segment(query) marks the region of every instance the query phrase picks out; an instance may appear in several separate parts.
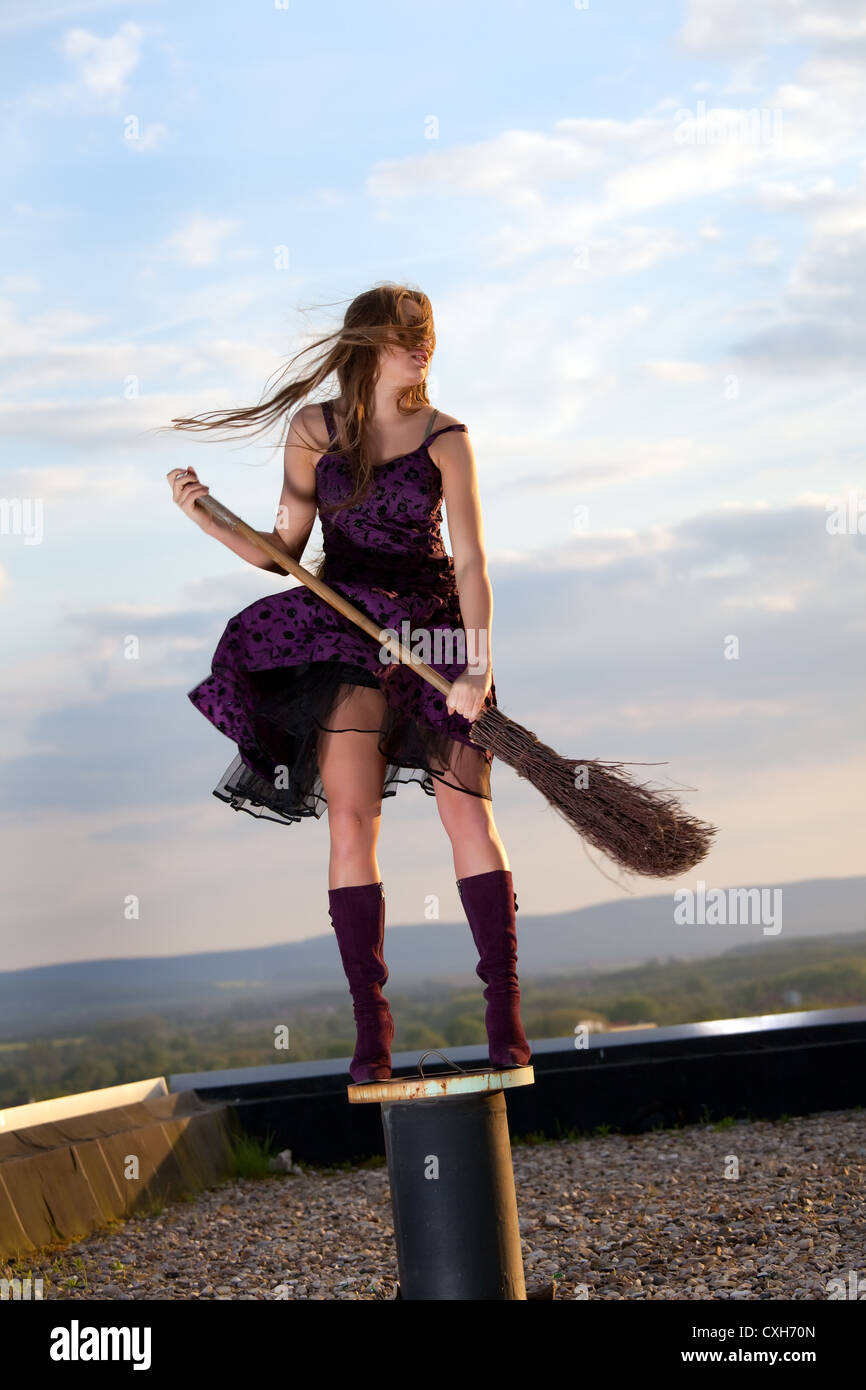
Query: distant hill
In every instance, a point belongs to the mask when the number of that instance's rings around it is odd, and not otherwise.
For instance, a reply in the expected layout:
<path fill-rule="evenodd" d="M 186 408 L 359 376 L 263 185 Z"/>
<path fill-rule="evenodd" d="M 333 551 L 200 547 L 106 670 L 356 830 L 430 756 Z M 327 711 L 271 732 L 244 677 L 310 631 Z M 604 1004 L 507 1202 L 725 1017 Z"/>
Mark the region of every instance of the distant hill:
<path fill-rule="evenodd" d="M 71 963 L 0 973 L 0 1041 L 61 1034 L 83 1024 L 178 1008 L 224 1007 L 233 998 L 291 997 L 322 989 L 346 988 L 334 939 L 327 933 L 306 940 L 269 947 L 165 957 L 126 958 Z M 819 879 L 765 886 L 772 902 L 773 889 L 782 889 L 782 930 L 776 937 L 763 933 L 761 926 L 682 925 L 675 922 L 672 891 L 543 916 L 518 911 L 519 969 L 522 980 L 560 971 L 613 970 L 671 957 L 692 960 L 804 937 L 829 938 L 865 930 L 866 876 Z M 393 990 L 415 989 L 427 982 L 473 979 L 477 957 L 466 921 L 386 928 L 386 954 Z"/>

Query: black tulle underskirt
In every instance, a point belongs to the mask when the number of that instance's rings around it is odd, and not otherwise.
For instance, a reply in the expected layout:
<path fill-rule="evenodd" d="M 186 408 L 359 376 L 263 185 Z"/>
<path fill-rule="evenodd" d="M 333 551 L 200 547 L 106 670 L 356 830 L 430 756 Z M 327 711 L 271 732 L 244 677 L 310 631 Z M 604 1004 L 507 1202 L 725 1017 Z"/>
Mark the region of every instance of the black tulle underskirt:
<path fill-rule="evenodd" d="M 236 809 L 261 818 L 289 824 L 311 816 L 319 819 L 328 806 L 319 770 L 317 746 L 319 731 L 337 728 L 349 731 L 339 711 L 355 685 L 383 689 L 377 677 L 361 666 L 334 660 L 298 663 L 291 666 L 246 672 L 255 690 L 254 747 L 241 747 L 215 788 L 213 794 Z M 387 761 L 381 795 L 392 798 L 400 784 L 416 782 L 428 796 L 434 796 L 436 780 L 467 793 L 490 801 L 490 762 L 481 749 L 462 744 L 389 703 L 386 696 L 382 720 L 377 729 L 379 750 Z"/>

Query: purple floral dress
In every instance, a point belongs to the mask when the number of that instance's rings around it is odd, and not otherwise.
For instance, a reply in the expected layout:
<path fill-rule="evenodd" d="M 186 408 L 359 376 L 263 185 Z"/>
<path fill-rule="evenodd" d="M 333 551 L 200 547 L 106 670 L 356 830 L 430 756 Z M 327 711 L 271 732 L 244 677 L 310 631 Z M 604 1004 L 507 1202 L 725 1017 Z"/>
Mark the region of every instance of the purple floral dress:
<path fill-rule="evenodd" d="M 301 583 L 252 603 L 229 621 L 213 655 L 212 674 L 187 693 L 194 706 L 237 746 L 238 752 L 212 793 L 238 810 L 286 823 L 322 814 L 327 803 L 318 768 L 317 739 L 320 729 L 347 727 L 336 711 L 354 684 L 375 687 L 384 694 L 384 713 L 376 729 L 379 749 L 387 760 L 382 796 L 394 796 L 399 783 L 417 781 L 427 795 L 434 795 L 434 778 L 490 801 L 491 753 L 470 742 L 470 724 L 462 715 L 447 713 L 446 698 L 407 664 L 382 660 L 378 643 Z M 366 498 L 353 507 L 322 515 L 323 553 L 319 576 L 382 627 L 394 629 L 413 646 L 416 628 L 431 633 L 431 666 L 453 682 L 467 663 L 448 661 L 462 650 L 434 636 L 463 631 L 452 557 L 446 553 L 441 535 L 442 479 L 427 447 L 441 433 L 467 427 L 457 423 L 431 433 L 417 450 L 377 466 Z M 340 452 L 323 453 L 316 467 L 316 493 L 319 504 L 330 504 L 351 494 L 350 466 Z M 330 446 L 337 442 L 332 407 L 322 405 Z M 497 703 L 493 684 L 481 710 Z"/>

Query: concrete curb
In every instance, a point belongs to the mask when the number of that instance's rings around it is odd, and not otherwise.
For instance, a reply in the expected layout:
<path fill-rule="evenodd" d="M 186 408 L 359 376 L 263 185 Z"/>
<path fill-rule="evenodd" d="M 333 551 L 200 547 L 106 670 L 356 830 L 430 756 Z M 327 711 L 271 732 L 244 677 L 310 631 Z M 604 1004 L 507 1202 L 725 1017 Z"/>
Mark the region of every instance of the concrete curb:
<path fill-rule="evenodd" d="M 19 1255 L 54 1242 L 76 1240 L 111 1221 L 149 1208 L 156 1200 L 173 1198 L 211 1186 L 230 1175 L 232 1168 L 229 1109 L 226 1102 L 205 1102 L 190 1090 L 83 1114 L 69 1116 L 0 1133 L 0 1259 Z"/>
<path fill-rule="evenodd" d="M 169 1088 L 163 1076 L 24 1104 L 15 1107 L 0 1110 L 0 1134 L 54 1121 L 110 1109 L 168 1094 Z M 193 1087 L 173 1087 L 174 1091 Z"/>

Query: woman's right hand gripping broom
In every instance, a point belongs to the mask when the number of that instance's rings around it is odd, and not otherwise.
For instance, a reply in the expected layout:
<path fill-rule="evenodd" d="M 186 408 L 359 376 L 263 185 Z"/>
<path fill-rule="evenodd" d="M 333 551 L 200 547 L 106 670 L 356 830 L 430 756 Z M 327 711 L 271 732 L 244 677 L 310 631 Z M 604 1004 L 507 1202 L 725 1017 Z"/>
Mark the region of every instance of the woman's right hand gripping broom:
<path fill-rule="evenodd" d="M 196 498 L 209 494 L 209 488 L 199 481 L 194 469 L 191 467 L 184 470 L 173 469 L 166 475 L 172 491 L 173 500 L 190 519 L 207 533 L 213 534 L 215 529 L 212 517 L 204 508 L 196 506 Z"/>

